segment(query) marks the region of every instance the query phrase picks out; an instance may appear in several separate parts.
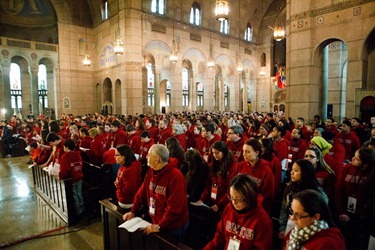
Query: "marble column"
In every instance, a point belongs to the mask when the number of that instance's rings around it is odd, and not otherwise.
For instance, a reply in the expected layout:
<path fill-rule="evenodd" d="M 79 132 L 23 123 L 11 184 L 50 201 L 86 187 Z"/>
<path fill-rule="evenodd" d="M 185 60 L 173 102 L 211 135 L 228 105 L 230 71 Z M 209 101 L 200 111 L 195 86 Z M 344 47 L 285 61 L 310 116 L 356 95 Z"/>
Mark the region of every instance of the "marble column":
<path fill-rule="evenodd" d="M 160 72 L 156 72 L 155 68 L 154 71 L 154 105 L 154 114 L 160 114 Z"/>
<path fill-rule="evenodd" d="M 2 95 L 1 100 L 2 98 L 2 103 L 1 108 L 4 109 L 5 113 L 3 113 L 3 110 L 1 110 L 3 117 L 9 121 L 9 120 L 13 113 L 13 110 L 11 106 L 10 87 L 10 64 L 8 63 L 3 63 L 2 66 L 3 85 L 2 86 Z"/>
<path fill-rule="evenodd" d="M 35 116 L 37 117 L 39 113 L 39 104 L 38 85 L 38 67 L 32 67 L 30 68 L 31 82 L 31 97 L 32 111 L 34 115 Z"/>

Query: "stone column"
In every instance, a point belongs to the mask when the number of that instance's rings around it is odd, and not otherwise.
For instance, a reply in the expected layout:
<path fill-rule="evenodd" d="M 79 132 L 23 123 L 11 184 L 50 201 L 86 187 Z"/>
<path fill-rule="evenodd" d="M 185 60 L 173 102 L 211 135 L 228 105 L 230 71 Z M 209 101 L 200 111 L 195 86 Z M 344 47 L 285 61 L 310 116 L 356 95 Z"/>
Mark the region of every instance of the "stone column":
<path fill-rule="evenodd" d="M 10 87 L 10 64 L 8 63 L 4 63 L 2 64 L 3 82 L 2 89 L 2 93 L 1 100 L 2 98 L 1 109 L 2 107 L 5 111 L 4 116 L 2 111 L 1 110 L 1 114 L 6 120 L 7 118 L 8 122 L 13 113 L 13 110 L 11 106 Z"/>
<path fill-rule="evenodd" d="M 39 104 L 38 85 L 38 67 L 32 67 L 30 68 L 31 82 L 31 99 L 32 111 L 35 117 L 37 117 L 39 114 Z"/>
<path fill-rule="evenodd" d="M 154 113 L 156 114 L 160 114 L 160 72 L 156 72 L 155 68 L 153 65 L 154 69 L 154 102 L 155 100 L 154 107 Z"/>
<path fill-rule="evenodd" d="M 328 79 L 329 67 L 328 58 L 329 60 L 328 46 L 325 46 L 324 50 L 323 48 L 323 77 L 322 96 L 322 114 L 321 118 L 324 122 L 326 120 L 327 116 L 327 111 L 328 87 Z"/>

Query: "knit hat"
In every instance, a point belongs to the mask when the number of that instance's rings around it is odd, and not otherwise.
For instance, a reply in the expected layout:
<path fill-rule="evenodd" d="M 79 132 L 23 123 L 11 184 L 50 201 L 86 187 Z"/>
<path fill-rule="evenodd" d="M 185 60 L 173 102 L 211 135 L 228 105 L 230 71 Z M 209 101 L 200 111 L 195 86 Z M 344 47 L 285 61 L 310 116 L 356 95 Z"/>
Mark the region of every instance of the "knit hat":
<path fill-rule="evenodd" d="M 326 154 L 327 154 L 332 147 L 333 146 L 329 143 L 322 137 L 315 136 L 310 140 L 315 143 L 316 147 L 317 145 L 320 150 L 321 150 L 323 158 Z"/>

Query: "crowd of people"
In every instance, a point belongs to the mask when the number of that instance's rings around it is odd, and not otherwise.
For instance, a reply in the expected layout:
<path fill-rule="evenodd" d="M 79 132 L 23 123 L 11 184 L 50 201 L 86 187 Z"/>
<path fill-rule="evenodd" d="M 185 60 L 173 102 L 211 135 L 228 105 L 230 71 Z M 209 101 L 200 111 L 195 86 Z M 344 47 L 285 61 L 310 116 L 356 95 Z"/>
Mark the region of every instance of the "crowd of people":
<path fill-rule="evenodd" d="M 87 161 L 95 165 L 110 164 L 114 173 L 118 206 L 128 210 L 123 219 L 132 219 L 142 205 L 147 205 L 152 224 L 145 229 L 145 233 L 165 232 L 182 241 L 189 224 L 189 211 L 200 209 L 210 210 L 217 225 L 217 232 L 204 249 L 272 249 L 278 237 L 284 249 L 327 249 L 328 244 L 331 249 L 366 249 L 370 238 L 375 236 L 375 117 L 371 117 L 371 123 L 365 125 L 357 118 L 345 119 L 338 125 L 331 116 L 323 122 L 317 114 L 311 124 L 306 122 L 301 116 L 296 119 L 286 118 L 280 113 L 266 113 L 206 112 L 179 112 L 170 114 L 102 115 L 97 113 L 78 116 L 63 114 L 58 121 L 42 115 L 38 117 L 30 116 L 23 120 L 12 117 L 10 121 L 3 120 L 0 124 L 1 140 L 7 151 L 7 157 L 11 156 L 11 139 L 16 134 L 30 146 L 30 162 L 35 166 L 45 167 L 58 165 L 60 169 L 59 178 L 73 178 L 76 210 L 78 217 L 84 212 L 82 193 L 82 162 Z"/>

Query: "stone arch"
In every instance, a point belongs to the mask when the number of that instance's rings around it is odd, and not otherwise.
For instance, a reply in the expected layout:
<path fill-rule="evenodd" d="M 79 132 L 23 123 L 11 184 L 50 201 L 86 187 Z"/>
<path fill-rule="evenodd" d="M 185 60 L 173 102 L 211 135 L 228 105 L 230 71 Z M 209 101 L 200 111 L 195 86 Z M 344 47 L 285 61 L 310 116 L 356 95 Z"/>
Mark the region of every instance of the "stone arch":
<path fill-rule="evenodd" d="M 17 64 L 20 68 L 21 85 L 22 97 L 22 108 L 19 108 L 13 111 L 15 115 L 23 117 L 27 115 L 32 111 L 31 86 L 30 62 L 28 58 L 18 55 L 17 56 L 13 56 L 11 59 L 11 63 L 13 63 Z"/>
<path fill-rule="evenodd" d="M 373 96 L 365 96 L 360 102 L 360 114 L 359 116 L 362 121 L 365 122 L 369 123 L 370 122 L 370 118 L 375 116 L 375 97 Z"/>
<path fill-rule="evenodd" d="M 117 79 L 115 82 L 115 96 L 114 100 L 115 114 L 122 114 L 122 107 L 121 102 L 122 104 L 122 98 L 121 87 L 122 83 L 120 79 Z"/>
<path fill-rule="evenodd" d="M 363 77 L 362 81 L 363 85 L 362 88 L 371 89 L 375 89 L 375 70 L 373 70 L 375 67 L 375 29 L 374 27 L 366 39 L 364 43 L 363 54 L 362 53 L 363 69 L 364 73 L 362 77 Z"/>
<path fill-rule="evenodd" d="M 48 107 L 51 108 L 53 107 L 56 111 L 57 109 L 57 103 L 55 99 L 56 85 L 55 77 L 56 79 L 55 70 L 55 63 L 53 59 L 48 57 L 44 57 L 39 60 L 39 64 L 43 64 L 46 66 L 47 72 L 47 91 L 48 103 Z"/>
<path fill-rule="evenodd" d="M 103 106 L 104 114 L 112 114 L 113 110 L 112 86 L 112 82 L 109 78 L 105 78 L 103 82 L 103 86 L 102 90 L 103 96 Z"/>
<path fill-rule="evenodd" d="M 318 44 L 314 52 L 314 64 L 315 68 L 314 73 L 311 78 L 310 94 L 314 95 L 312 99 L 311 108 L 310 112 L 317 113 L 317 109 L 320 111 L 322 119 L 325 120 L 327 116 L 327 106 L 332 104 L 333 112 L 333 118 L 336 120 L 341 120 L 346 114 L 346 101 L 348 93 L 346 92 L 347 86 L 346 87 L 347 72 L 348 50 L 345 42 L 337 38 L 329 38 Z"/>

